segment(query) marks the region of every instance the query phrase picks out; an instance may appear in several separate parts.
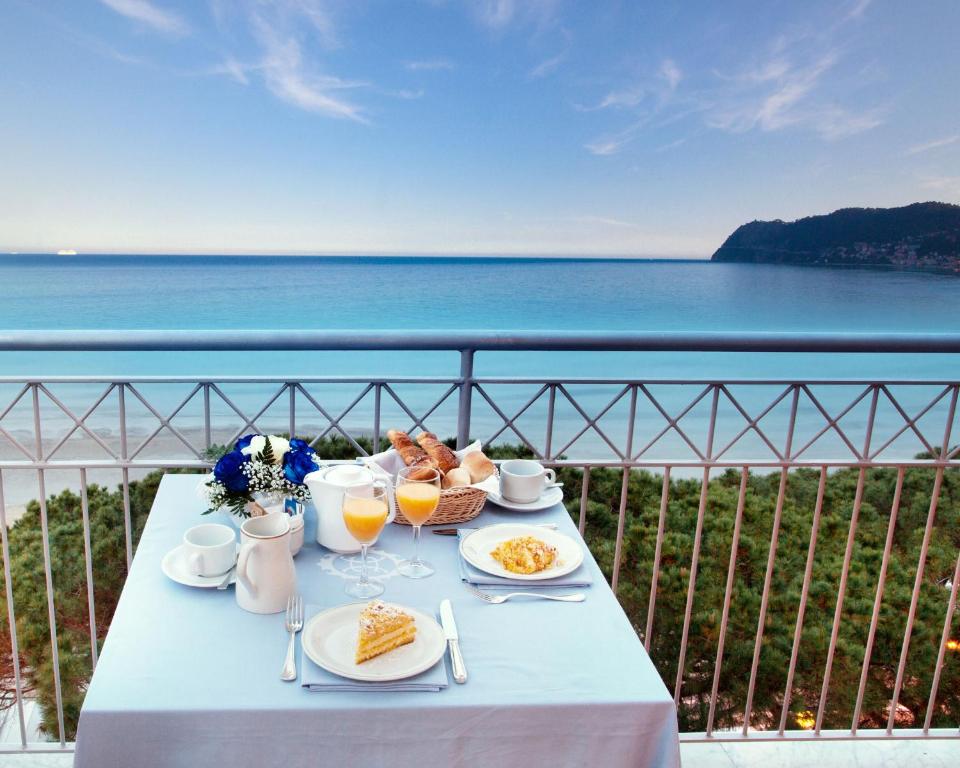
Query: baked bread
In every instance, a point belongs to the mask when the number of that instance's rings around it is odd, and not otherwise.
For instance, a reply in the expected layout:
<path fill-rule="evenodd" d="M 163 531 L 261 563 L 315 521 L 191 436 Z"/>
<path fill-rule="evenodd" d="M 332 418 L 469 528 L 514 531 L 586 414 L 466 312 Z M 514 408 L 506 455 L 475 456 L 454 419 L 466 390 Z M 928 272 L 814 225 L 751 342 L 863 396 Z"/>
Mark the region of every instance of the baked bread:
<path fill-rule="evenodd" d="M 479 483 L 486 479 L 495 473 L 495 466 L 480 450 L 466 454 L 460 464 L 461 468 L 465 468 L 469 472 L 471 479 L 471 483 Z"/>
<path fill-rule="evenodd" d="M 402 431 L 392 429 L 387 431 L 387 437 L 396 451 L 407 466 L 412 466 L 420 463 L 428 458 L 427 453 L 412 441 L 408 434 Z"/>
<path fill-rule="evenodd" d="M 430 457 L 436 461 L 441 472 L 445 474 L 451 470 L 457 468 L 460 463 L 453 451 L 444 444 L 439 441 L 434 433 L 428 432 L 421 432 L 417 437 L 417 442 L 420 446 Z"/>
<path fill-rule="evenodd" d="M 442 488 L 445 489 L 469 486 L 471 483 L 471 477 L 468 470 L 462 467 L 453 468 L 443 476 L 442 483 Z"/>
<path fill-rule="evenodd" d="M 421 481 L 428 480 L 435 480 L 436 476 L 433 472 L 439 470 L 437 462 L 432 458 L 425 455 L 422 459 L 410 466 L 410 471 L 407 477 L 411 480 Z"/>

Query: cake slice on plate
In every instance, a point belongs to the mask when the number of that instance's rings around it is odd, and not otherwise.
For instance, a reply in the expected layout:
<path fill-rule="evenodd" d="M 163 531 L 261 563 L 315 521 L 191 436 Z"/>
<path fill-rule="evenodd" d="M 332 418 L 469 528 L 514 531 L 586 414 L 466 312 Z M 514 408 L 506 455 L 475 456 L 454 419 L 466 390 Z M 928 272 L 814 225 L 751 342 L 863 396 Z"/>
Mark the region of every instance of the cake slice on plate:
<path fill-rule="evenodd" d="M 356 650 L 355 661 L 358 664 L 410 643 L 415 640 L 416 628 L 414 618 L 396 606 L 387 604 L 379 600 L 375 600 L 366 605 L 359 616 L 359 633 Z"/>

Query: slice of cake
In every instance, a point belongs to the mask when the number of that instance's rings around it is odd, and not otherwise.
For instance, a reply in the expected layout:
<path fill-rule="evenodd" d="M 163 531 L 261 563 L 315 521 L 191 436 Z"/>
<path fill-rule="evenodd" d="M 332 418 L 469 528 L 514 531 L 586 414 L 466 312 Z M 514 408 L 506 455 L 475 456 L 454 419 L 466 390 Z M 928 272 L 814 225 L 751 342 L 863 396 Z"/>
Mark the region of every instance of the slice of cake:
<path fill-rule="evenodd" d="M 390 605 L 375 599 L 365 606 L 359 616 L 359 631 L 355 659 L 358 664 L 410 643 L 415 640 L 416 628 L 414 618 L 396 606 Z"/>
<path fill-rule="evenodd" d="M 557 549 L 532 536 L 522 536 L 502 542 L 497 548 L 490 552 L 491 557 L 500 563 L 506 570 L 520 574 L 530 574 L 539 572 L 548 568 L 555 562 L 557 555 Z"/>

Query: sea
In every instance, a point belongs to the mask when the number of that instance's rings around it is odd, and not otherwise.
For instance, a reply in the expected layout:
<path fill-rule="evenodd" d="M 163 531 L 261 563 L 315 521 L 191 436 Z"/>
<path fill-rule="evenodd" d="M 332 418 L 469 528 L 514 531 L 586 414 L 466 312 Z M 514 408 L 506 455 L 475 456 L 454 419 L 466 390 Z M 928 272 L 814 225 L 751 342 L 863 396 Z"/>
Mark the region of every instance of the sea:
<path fill-rule="evenodd" d="M 542 258 L 82 255 L 7 255 L 0 257 L 0 328 L 5 332 L 29 329 L 271 329 L 472 330 L 617 331 L 960 332 L 960 278 L 932 273 L 663 260 Z M 530 353 L 480 352 L 476 361 L 476 376 L 565 377 L 667 379 L 960 379 L 960 355 L 845 355 L 714 353 Z M 234 375 L 290 379 L 321 376 L 457 376 L 460 362 L 454 352 L 384 352 L 160 353 L 0 353 L 0 376 L 211 377 Z M 103 388 L 51 386 L 63 403 L 80 413 Z M 616 391 L 605 387 L 570 387 L 585 411 L 596 414 Z M 274 389 L 265 386 L 230 389 L 243 412 L 253 415 Z M 0 419 L 0 427 L 27 440 L 33 425 L 23 402 Z M 496 431 L 499 417 L 483 398 L 475 397 L 475 435 L 482 438 Z M 426 409 L 442 389 L 396 386 L 397 394 L 414 409 Z M 359 388 L 345 385 L 326 388 L 324 407 L 334 416 L 345 408 Z M 46 442 L 70 429 L 74 422 L 50 403 L 45 403 Z M 501 386 L 495 402 L 510 416 L 522 406 L 532 390 Z M 150 434 L 158 424 L 155 416 L 135 402 L 128 409 L 132 433 Z M 159 412 L 177 407 L 183 388 L 155 386 L 149 397 Z M 554 447 L 584 424 L 580 415 L 564 402 Z M 342 421 L 347 428 L 370 432 L 369 397 Z M 455 426 L 455 404 L 451 398 L 435 413 L 436 431 L 450 433 Z M 606 449 L 601 438 L 590 429 L 573 455 L 600 455 Z M 532 439 L 541 436 L 544 398 L 524 414 Z M 326 421 L 306 402 L 297 422 L 310 430 Z M 200 428 L 194 401 L 179 416 L 183 433 Z M 265 413 L 266 428 L 284 428 L 286 412 L 276 406 Z M 391 401 L 381 428 L 402 422 L 406 414 Z M 17 391 L 16 385 L 0 385 L 0 414 Z M 117 438 L 107 417 L 99 428 L 105 440 Z M 669 404 L 679 409 L 689 393 L 684 392 Z M 758 401 L 742 403 L 748 411 L 764 406 Z M 500 439 L 517 439 L 509 429 Z M 231 409 L 218 403 L 225 418 Z"/>

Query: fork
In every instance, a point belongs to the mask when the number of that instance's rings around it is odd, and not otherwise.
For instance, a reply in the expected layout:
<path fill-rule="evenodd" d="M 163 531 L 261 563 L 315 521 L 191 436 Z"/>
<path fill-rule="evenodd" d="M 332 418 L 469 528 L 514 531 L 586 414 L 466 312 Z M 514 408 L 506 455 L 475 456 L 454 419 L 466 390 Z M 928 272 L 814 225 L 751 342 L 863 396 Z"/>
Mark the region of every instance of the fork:
<path fill-rule="evenodd" d="M 304 618 L 304 612 L 302 596 L 295 594 L 288 598 L 285 621 L 286 631 L 290 634 L 286 657 L 281 674 L 281 679 L 285 681 L 293 681 L 297 679 L 297 672 L 295 658 L 295 635 L 303 628 Z"/>
<path fill-rule="evenodd" d="M 564 602 L 583 602 L 585 599 L 585 593 L 577 593 L 565 595 L 554 595 L 526 592 L 518 592 L 501 595 L 494 595 L 483 592 L 467 584 L 467 589 L 473 594 L 485 602 L 492 604 L 500 604 L 514 597 L 522 596 Z"/>

